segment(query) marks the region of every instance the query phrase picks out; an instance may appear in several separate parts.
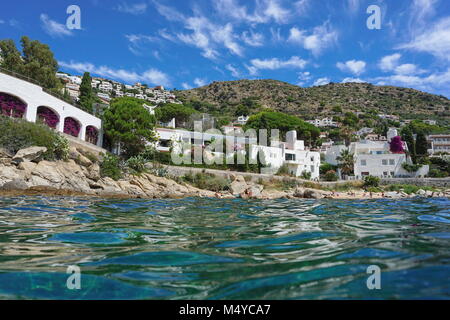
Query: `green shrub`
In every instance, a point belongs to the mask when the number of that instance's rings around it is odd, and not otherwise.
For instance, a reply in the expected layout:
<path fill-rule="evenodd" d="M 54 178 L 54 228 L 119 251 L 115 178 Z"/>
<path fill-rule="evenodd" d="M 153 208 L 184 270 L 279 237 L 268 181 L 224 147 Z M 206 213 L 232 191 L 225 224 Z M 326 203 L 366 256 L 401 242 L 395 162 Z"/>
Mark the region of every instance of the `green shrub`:
<path fill-rule="evenodd" d="M 301 178 L 306 180 L 310 180 L 312 175 L 311 172 L 305 171 L 303 171 L 301 175 Z"/>
<path fill-rule="evenodd" d="M 330 170 L 326 172 L 323 178 L 324 178 L 325 181 L 337 181 L 338 179 L 338 177 L 335 171 L 334 170 Z"/>
<path fill-rule="evenodd" d="M 147 162 L 147 160 L 143 157 L 140 155 L 132 157 L 130 157 L 126 162 L 126 167 L 130 169 L 132 172 L 133 173 L 141 173 L 145 171 L 145 165 Z"/>
<path fill-rule="evenodd" d="M 443 178 L 448 176 L 448 173 L 440 170 L 438 169 L 431 169 L 429 172 L 428 176 L 434 178 Z"/>
<path fill-rule="evenodd" d="M 289 176 L 291 175 L 288 167 L 285 163 L 284 165 L 281 166 L 278 170 L 276 174 L 276 175 L 283 176 Z"/>
<path fill-rule="evenodd" d="M 229 190 L 230 186 L 230 181 L 225 178 L 212 175 L 213 174 L 201 173 L 193 174 L 190 172 L 184 176 L 183 175 L 183 180 L 192 185 L 198 188 L 212 191 L 216 192 Z"/>
<path fill-rule="evenodd" d="M 368 176 L 364 178 L 364 187 L 368 188 L 371 187 L 375 188 L 379 187 L 380 182 L 380 178 L 372 176 Z"/>
<path fill-rule="evenodd" d="M 102 177 L 109 177 L 115 180 L 119 180 L 122 176 L 122 170 L 121 161 L 117 156 L 110 154 L 106 154 L 103 159 L 103 160 L 100 165 L 100 173 Z"/>
<path fill-rule="evenodd" d="M 34 146 L 45 147 L 47 148 L 47 152 L 43 154 L 43 159 L 51 161 L 54 160 L 65 160 L 68 158 L 69 150 L 69 144 L 67 139 L 45 125 L 33 123 L 22 119 L 16 119 L 0 116 L 0 147 L 2 147 L 14 154 L 21 149 L 22 149 Z"/>

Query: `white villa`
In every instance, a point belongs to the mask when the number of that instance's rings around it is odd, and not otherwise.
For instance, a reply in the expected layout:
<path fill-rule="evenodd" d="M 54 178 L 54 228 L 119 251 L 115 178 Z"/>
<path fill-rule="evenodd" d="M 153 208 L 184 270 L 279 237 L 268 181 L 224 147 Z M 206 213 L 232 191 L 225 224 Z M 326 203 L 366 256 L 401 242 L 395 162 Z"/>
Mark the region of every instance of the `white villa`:
<path fill-rule="evenodd" d="M 53 95 L 48 93 L 40 86 L 4 73 L 0 72 L 0 111 L 5 115 L 19 118 L 23 118 L 30 122 L 36 122 L 40 121 L 52 128 L 60 132 L 93 144 L 98 146 L 102 146 L 102 120 L 64 101 Z"/>
<path fill-rule="evenodd" d="M 257 154 L 262 152 L 264 161 L 263 162 L 269 167 L 264 169 L 265 173 L 275 174 L 283 165 L 287 165 L 289 173 L 297 177 L 301 176 L 303 172 L 311 173 L 311 179 L 318 179 L 320 175 L 320 163 L 321 165 L 320 153 L 307 150 L 304 145 L 304 141 L 300 140 L 297 140 L 297 131 L 291 131 L 286 134 L 286 142 L 272 141 L 270 146 L 253 145 L 250 151 L 250 158 L 256 159 Z"/>
<path fill-rule="evenodd" d="M 450 135 L 440 134 L 442 135 L 429 135 L 427 139 L 431 146 L 431 148 L 427 150 L 429 154 L 444 153 L 450 153 Z"/>
<path fill-rule="evenodd" d="M 317 127 L 338 127 L 339 125 L 337 122 L 333 121 L 333 119 L 329 117 L 328 117 L 321 119 L 307 120 L 308 123 L 312 124 Z"/>
<path fill-rule="evenodd" d="M 366 176 L 387 177 L 411 177 L 424 176 L 428 174 L 429 166 L 424 166 L 417 172 L 412 174 L 406 171 L 402 166 L 405 163 L 412 163 L 406 153 L 394 153 L 390 151 L 390 142 L 392 138 L 398 135 L 396 129 L 390 129 L 387 136 L 387 141 L 379 141 L 363 140 L 351 143 L 349 147 L 342 145 L 333 146 L 325 153 L 325 161 L 333 165 L 338 165 L 337 158 L 343 150 L 349 150 L 354 157 L 354 174 L 356 179 L 360 179 Z M 407 145 L 403 141 L 403 148 L 407 151 Z"/>

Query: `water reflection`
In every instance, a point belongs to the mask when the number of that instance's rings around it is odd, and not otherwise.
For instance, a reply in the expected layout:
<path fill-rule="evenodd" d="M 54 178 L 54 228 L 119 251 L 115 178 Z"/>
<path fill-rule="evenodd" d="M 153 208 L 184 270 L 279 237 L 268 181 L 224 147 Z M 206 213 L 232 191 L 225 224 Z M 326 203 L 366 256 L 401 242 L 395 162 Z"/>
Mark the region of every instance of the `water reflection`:
<path fill-rule="evenodd" d="M 449 239 L 450 203 L 449 199 L 365 200 L 360 201 L 328 200 L 318 201 L 306 200 L 245 201 L 238 199 L 227 200 L 190 198 L 178 200 L 105 200 L 67 197 L 52 198 L 38 197 L 0 198 L 0 296 L 5 298 L 118 299 L 129 298 L 206 299 L 235 298 L 239 299 L 368 298 L 409 298 L 450 297 L 448 281 L 448 264 L 450 260 Z M 365 286 L 367 266 L 375 264 L 381 267 L 386 291 L 369 292 Z M 79 265 L 82 271 L 85 287 L 77 294 L 65 288 L 67 276 L 65 272 L 68 265 Z"/>

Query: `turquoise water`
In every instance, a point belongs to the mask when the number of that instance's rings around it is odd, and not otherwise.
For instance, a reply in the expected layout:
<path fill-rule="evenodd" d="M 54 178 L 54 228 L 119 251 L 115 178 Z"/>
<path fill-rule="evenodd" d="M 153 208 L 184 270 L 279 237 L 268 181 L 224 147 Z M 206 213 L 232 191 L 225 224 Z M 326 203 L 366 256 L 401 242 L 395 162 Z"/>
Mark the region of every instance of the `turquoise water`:
<path fill-rule="evenodd" d="M 43 299 L 417 299 L 450 299 L 450 201 L 446 199 L 366 200 L 353 201 L 339 200 L 282 200 L 260 201 L 203 199 L 191 198 L 179 200 L 107 200 L 76 198 L 15 197 L 11 198 L 0 198 L 0 298 Z M 381 268 L 381 290 L 367 289 L 367 267 L 375 264 Z M 81 271 L 81 290 L 69 290 L 65 284 L 69 276 L 66 272 L 69 265 L 77 265 Z"/>

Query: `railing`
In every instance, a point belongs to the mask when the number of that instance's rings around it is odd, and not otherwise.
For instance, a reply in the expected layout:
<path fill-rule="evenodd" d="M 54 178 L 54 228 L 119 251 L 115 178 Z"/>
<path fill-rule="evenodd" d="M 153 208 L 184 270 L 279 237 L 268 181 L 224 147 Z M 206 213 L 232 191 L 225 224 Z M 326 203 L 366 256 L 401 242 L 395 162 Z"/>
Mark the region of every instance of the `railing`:
<path fill-rule="evenodd" d="M 1 72 L 19 79 L 23 80 L 41 87 L 44 92 L 53 96 L 54 97 L 59 99 L 71 105 L 88 113 L 93 114 L 93 113 L 83 110 L 81 106 L 72 100 L 68 100 L 63 96 L 51 90 L 46 88 L 40 83 L 36 80 L 29 77 L 7 69 L 0 67 L 0 72 Z"/>

